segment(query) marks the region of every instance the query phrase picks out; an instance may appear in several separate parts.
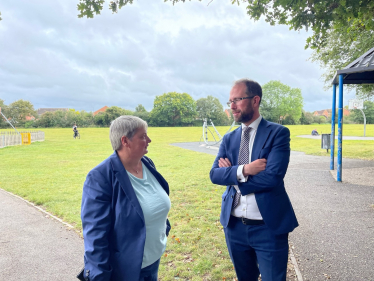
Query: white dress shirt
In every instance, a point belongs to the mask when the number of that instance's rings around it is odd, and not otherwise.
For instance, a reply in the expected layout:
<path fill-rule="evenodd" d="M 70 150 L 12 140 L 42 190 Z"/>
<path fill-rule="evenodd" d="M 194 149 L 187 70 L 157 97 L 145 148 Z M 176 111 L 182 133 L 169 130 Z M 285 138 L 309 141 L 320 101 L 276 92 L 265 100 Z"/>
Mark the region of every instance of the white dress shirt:
<path fill-rule="evenodd" d="M 239 203 L 236 208 L 232 209 L 231 214 L 236 217 L 241 217 L 256 220 L 261 220 L 263 219 L 259 210 L 255 197 L 254 192 L 245 196 L 241 196 Z M 251 161 L 251 157 L 253 145 L 256 135 L 259 124 L 262 118 L 261 114 L 257 119 L 248 126 L 249 127 L 251 128 L 249 135 L 250 140 L 249 141 L 249 164 Z M 239 165 L 237 172 L 237 178 L 239 182 L 246 182 L 248 178 L 243 175 L 243 169 L 244 165 Z M 242 122 L 242 137 L 244 130 L 247 126 L 245 126 Z M 234 187 L 240 194 L 240 191 L 237 185 L 234 185 Z M 237 163 L 231 163 L 234 165 Z"/>

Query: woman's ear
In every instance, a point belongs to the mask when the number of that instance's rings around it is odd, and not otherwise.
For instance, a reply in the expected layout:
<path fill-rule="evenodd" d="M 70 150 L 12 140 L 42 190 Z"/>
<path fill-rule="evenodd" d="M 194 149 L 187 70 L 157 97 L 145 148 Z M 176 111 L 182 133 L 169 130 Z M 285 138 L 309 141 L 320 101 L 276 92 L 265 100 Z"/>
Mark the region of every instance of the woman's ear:
<path fill-rule="evenodd" d="M 126 136 L 122 136 L 121 138 L 121 142 L 122 146 L 127 147 L 129 146 L 128 139 Z"/>

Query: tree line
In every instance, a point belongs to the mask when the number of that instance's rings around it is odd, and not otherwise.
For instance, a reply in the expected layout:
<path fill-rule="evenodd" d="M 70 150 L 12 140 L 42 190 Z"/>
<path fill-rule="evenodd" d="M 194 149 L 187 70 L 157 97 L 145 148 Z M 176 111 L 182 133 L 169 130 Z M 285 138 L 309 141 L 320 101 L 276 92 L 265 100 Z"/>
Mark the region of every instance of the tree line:
<path fill-rule="evenodd" d="M 122 115 L 134 115 L 139 117 L 148 122 L 150 126 L 160 127 L 191 126 L 201 126 L 205 118 L 218 126 L 229 125 L 234 121 L 230 111 L 225 111 L 218 98 L 211 96 L 205 98 L 201 98 L 196 101 L 187 93 L 168 92 L 155 98 L 152 110 L 148 112 L 143 105 L 139 104 L 133 111 L 115 106 L 109 107 L 104 112 L 100 112 L 94 116 L 92 112 L 80 111 L 73 109 L 66 111 L 61 110 L 52 112 L 46 112 L 39 117 L 31 102 L 22 100 L 15 101 L 8 106 L 0 98 L 0 106 L 4 114 L 13 125 L 17 127 L 35 128 L 42 127 L 70 127 L 75 123 L 82 127 L 98 126 L 103 127 L 109 126 L 111 121 Z M 301 90 L 297 88 L 292 88 L 278 81 L 271 81 L 263 86 L 263 98 L 261 104 L 261 113 L 265 119 L 275 122 L 281 122 L 284 124 L 299 124 L 302 113 L 303 101 Z M 7 124 L 3 117 L 0 121 L 0 127 L 6 127 Z M 35 120 L 30 120 L 31 116 L 35 117 Z"/>

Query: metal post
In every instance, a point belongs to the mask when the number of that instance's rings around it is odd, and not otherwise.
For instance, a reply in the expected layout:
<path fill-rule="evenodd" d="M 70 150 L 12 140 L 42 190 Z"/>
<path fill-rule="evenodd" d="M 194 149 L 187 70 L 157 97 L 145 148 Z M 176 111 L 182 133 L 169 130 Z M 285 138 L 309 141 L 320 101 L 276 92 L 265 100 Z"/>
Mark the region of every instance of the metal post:
<path fill-rule="evenodd" d="M 335 121 L 336 103 L 336 84 L 334 84 L 333 87 L 333 99 L 332 103 L 331 122 L 331 128 L 330 147 L 331 151 L 330 162 L 330 170 L 334 170 L 334 153 L 335 135 Z"/>
<path fill-rule="evenodd" d="M 362 112 L 364 119 L 364 138 L 366 135 L 366 117 L 362 109 L 358 109 Z"/>
<path fill-rule="evenodd" d="M 340 182 L 342 181 L 342 134 L 343 126 L 342 122 L 343 116 L 343 74 L 339 74 L 339 96 L 338 117 L 338 141 L 337 166 L 337 181 Z"/>

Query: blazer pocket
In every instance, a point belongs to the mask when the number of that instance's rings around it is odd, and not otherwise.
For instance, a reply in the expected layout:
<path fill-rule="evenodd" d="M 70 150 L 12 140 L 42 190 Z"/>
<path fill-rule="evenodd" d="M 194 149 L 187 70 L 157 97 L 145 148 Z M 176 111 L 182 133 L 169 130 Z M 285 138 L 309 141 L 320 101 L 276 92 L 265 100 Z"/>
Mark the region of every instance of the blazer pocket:
<path fill-rule="evenodd" d="M 267 147 L 263 148 L 260 152 L 259 160 L 260 159 L 264 158 L 267 159 L 269 154 L 271 150 L 271 148 L 270 147 Z"/>

